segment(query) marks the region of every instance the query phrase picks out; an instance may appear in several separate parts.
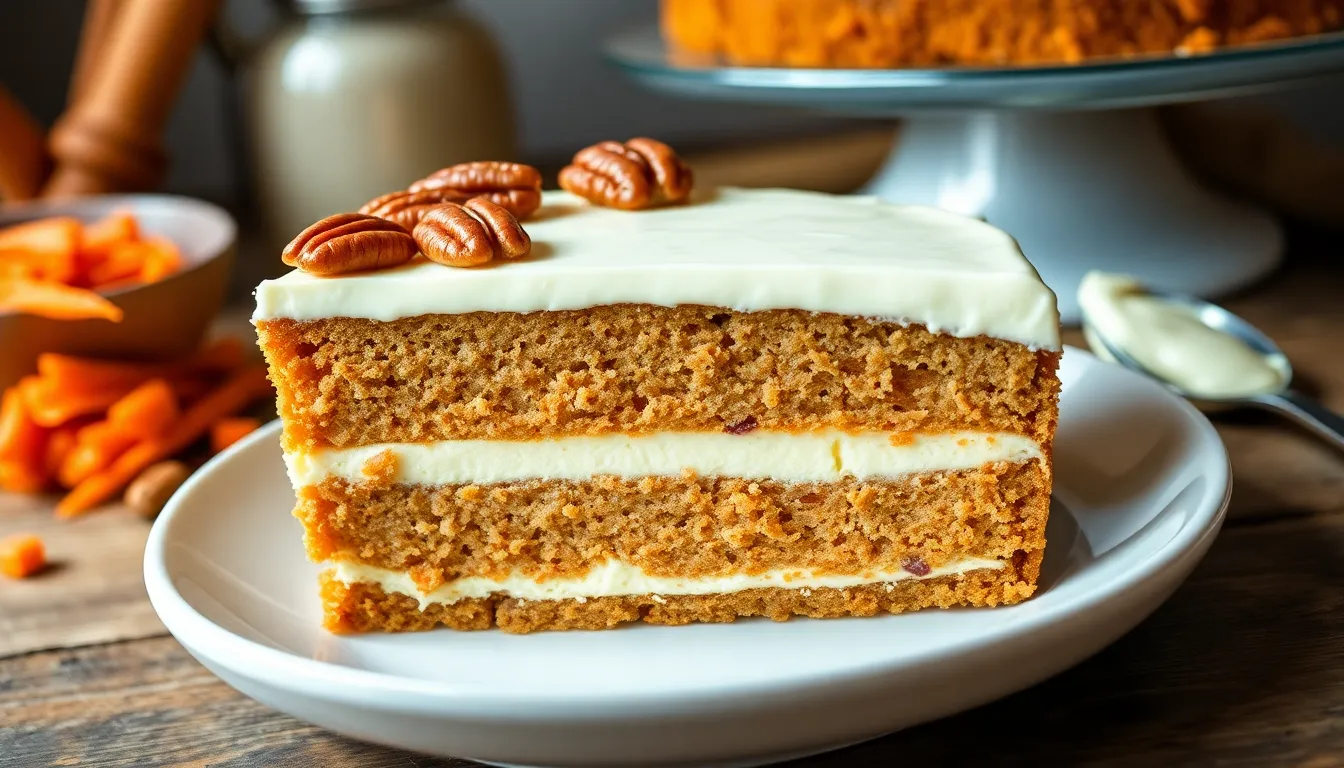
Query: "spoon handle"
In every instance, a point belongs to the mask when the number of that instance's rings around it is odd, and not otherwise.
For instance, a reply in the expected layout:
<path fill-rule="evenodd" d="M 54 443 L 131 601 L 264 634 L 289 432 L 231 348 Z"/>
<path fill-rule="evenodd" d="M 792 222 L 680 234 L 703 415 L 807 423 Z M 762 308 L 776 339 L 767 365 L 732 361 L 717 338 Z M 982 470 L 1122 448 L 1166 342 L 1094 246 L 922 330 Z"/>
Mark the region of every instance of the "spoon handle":
<path fill-rule="evenodd" d="M 1328 409 L 1313 399 L 1293 390 L 1288 390 L 1284 392 L 1257 397 L 1253 401 L 1257 406 L 1283 414 L 1322 437 L 1339 449 L 1344 450 L 1344 417 Z"/>

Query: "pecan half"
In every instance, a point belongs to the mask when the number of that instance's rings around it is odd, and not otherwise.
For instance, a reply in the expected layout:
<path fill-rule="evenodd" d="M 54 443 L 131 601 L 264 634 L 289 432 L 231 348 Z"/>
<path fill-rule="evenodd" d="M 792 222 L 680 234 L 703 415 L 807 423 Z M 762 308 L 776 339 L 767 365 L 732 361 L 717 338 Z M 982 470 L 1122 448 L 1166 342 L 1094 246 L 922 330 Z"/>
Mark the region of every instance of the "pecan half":
<path fill-rule="evenodd" d="M 284 248 L 282 256 L 283 263 L 313 274 L 327 276 L 359 271 L 388 268 L 408 262 L 419 251 L 416 242 L 402 226 L 381 218 L 355 213 L 344 213 L 327 217 L 308 227 Z"/>
<path fill-rule="evenodd" d="M 440 195 L 432 193 L 415 193 L 403 190 L 386 194 L 369 201 L 359 208 L 359 213 L 385 219 L 396 223 L 408 231 L 412 230 L 425 212 L 443 202 Z"/>
<path fill-rule="evenodd" d="M 416 193 L 424 192 L 438 194 L 440 202 L 462 203 L 474 197 L 483 197 L 506 209 L 521 222 L 541 207 L 542 176 L 536 168 L 523 164 L 494 161 L 482 161 L 460 164 L 444 168 L 410 185 L 407 192 Z"/>
<path fill-rule="evenodd" d="M 485 198 L 477 197 L 460 204 L 443 203 L 425 213 L 412 233 L 421 252 L 429 259 L 448 266 L 463 267 L 480 266 L 497 257 L 514 258 L 526 255 L 531 250 L 531 240 L 514 216 L 503 207 Z"/>
<path fill-rule="evenodd" d="M 580 150 L 569 165 L 560 171 L 559 182 L 561 187 L 594 203 L 623 210 L 637 210 L 662 204 L 682 202 L 688 198 L 693 186 L 693 173 L 672 148 L 661 142 L 648 138 L 635 138 L 625 142 L 605 141 Z"/>

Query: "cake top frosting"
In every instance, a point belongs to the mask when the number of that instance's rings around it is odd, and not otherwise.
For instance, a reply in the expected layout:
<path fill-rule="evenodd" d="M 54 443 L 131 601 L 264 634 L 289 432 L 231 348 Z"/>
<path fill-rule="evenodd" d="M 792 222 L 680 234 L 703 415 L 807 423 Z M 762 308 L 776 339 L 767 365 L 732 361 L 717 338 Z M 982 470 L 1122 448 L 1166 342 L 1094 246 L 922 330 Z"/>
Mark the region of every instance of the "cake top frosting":
<path fill-rule="evenodd" d="M 555 311 L 614 304 L 709 305 L 744 311 L 795 309 L 895 320 L 962 337 L 985 335 L 1044 349 L 1059 349 L 1059 322 L 1055 299 L 1009 235 L 981 221 L 930 208 L 892 205 L 870 198 L 795 191 L 722 188 L 697 197 L 693 204 L 632 212 L 597 207 L 565 192 L 545 192 L 542 209 L 523 224 L 534 242 L 531 256 L 478 269 L 454 269 L 419 258 L 400 268 L 323 278 L 297 270 L 257 287 L 254 320 L 350 317 L 386 321 L 414 315 L 484 311 Z"/>

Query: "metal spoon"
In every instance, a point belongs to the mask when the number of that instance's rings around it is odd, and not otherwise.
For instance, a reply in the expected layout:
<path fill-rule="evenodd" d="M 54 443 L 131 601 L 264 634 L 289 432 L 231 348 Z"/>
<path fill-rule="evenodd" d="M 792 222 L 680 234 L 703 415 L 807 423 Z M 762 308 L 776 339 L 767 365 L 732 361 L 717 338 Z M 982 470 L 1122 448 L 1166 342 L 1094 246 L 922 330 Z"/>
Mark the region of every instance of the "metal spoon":
<path fill-rule="evenodd" d="M 1344 451 L 1344 417 L 1328 409 L 1313 399 L 1291 388 L 1293 373 L 1287 357 L 1271 339 L 1250 323 L 1221 307 L 1190 296 L 1149 290 L 1149 295 L 1189 308 L 1200 322 L 1213 329 L 1239 339 L 1257 353 L 1277 361 L 1284 375 L 1282 388 L 1273 392 L 1228 398 L 1211 398 L 1193 395 L 1154 373 L 1092 327 L 1084 309 L 1082 318 L 1084 333 L 1090 345 L 1104 357 L 1157 380 L 1176 393 L 1204 408 L 1215 409 L 1253 407 L 1282 414 L 1320 436 L 1338 448 Z"/>

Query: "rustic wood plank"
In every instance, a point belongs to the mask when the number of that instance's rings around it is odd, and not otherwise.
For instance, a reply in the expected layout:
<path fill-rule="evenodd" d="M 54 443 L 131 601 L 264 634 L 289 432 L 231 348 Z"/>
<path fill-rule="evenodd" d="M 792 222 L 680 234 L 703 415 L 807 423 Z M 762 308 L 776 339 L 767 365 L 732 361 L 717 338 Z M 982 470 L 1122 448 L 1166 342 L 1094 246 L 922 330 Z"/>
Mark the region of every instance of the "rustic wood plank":
<path fill-rule="evenodd" d="M 126 508 L 118 508 L 68 521 L 58 521 L 51 515 L 51 500 L 0 493 L 0 536 L 21 531 L 39 534 L 46 543 L 51 566 L 41 575 L 18 581 L 0 578 L 0 657 L 39 649 L 66 647 L 159 635 L 166 632 L 149 604 L 142 578 L 142 555 L 150 524 Z"/>
<path fill-rule="evenodd" d="M 426 758 L 345 739 L 279 714 L 235 693 L 193 660 L 171 637 L 30 654 L 0 662 L 0 764 L 29 766 L 86 764 L 138 766 L 273 765 L 355 765 L 381 768 L 430 765 Z M 461 760 L 433 763 L 446 766 L 469 764 Z"/>
<path fill-rule="evenodd" d="M 1344 752 L 1344 595 L 1344 516 L 1330 515 L 1227 530 L 1189 582 L 1149 620 L 1099 656 L 1035 688 L 971 712 L 797 764 L 811 768 L 861 764 L 1026 764 L 1167 765 L 1212 764 L 1232 766 L 1309 765 L 1324 768 Z M 169 637 L 77 649 L 42 652 L 0 661 L 0 743 L 18 766 L 96 760 L 105 765 L 192 765 L 459 766 L 465 762 L 425 758 L 340 738 L 239 697 L 195 662 Z"/>

